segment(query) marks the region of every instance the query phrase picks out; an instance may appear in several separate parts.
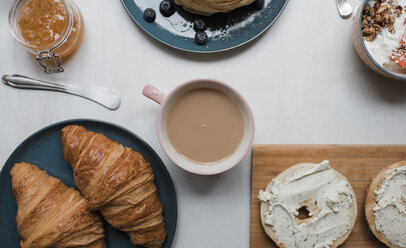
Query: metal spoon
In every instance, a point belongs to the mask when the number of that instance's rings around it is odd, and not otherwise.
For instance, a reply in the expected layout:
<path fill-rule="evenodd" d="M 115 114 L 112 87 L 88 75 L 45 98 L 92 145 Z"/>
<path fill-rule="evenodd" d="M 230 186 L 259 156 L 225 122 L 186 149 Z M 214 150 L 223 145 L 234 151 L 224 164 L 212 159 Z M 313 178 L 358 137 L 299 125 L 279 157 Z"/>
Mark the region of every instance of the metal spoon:
<path fill-rule="evenodd" d="M 85 87 L 67 84 L 61 84 L 53 83 L 35 79 L 20 75 L 14 74 L 16 75 L 3 75 L 2 80 L 4 84 L 17 88 L 26 89 L 31 89 L 46 90 L 57 91 L 75 95 L 88 99 L 100 104 L 109 109 L 114 110 L 118 109 L 121 103 L 120 95 L 114 91 L 108 88 L 100 87 Z"/>
<path fill-rule="evenodd" d="M 351 6 L 347 1 L 348 0 L 336 0 L 336 2 L 337 8 L 339 13 L 342 18 L 346 18 L 352 15 L 353 10 Z"/>

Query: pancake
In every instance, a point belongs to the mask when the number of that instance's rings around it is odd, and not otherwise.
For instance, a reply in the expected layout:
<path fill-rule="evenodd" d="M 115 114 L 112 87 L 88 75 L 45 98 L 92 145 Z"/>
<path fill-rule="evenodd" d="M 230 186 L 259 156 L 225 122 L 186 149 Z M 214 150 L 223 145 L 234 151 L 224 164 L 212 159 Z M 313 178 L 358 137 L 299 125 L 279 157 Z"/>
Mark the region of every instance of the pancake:
<path fill-rule="evenodd" d="M 217 13 L 225 13 L 230 12 L 235 9 L 244 6 L 249 5 L 256 0 L 175 0 L 176 4 L 183 7 L 187 11 L 195 14 L 207 16 Z"/>

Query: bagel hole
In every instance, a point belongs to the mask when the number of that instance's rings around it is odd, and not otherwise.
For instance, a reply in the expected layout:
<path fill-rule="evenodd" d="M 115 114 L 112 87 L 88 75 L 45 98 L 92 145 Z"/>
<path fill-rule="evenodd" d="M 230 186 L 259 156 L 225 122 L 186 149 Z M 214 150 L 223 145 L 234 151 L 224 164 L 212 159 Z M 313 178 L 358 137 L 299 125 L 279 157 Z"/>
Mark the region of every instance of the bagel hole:
<path fill-rule="evenodd" d="M 307 208 L 306 206 L 302 206 L 302 207 L 298 209 L 298 214 L 297 218 L 301 220 L 307 219 L 311 217 L 309 214 L 310 214 L 310 213 Z"/>

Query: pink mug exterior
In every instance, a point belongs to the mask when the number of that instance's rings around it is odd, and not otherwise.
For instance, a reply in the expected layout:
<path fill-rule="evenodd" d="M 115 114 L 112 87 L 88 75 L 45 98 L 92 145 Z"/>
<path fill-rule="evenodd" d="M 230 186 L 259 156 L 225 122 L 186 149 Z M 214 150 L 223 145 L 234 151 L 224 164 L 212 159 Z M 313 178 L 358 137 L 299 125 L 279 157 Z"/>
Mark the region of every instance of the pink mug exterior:
<path fill-rule="evenodd" d="M 166 96 L 152 85 L 147 84 L 142 91 L 143 95 L 147 97 L 161 105 L 158 115 L 157 122 L 157 133 L 160 144 L 165 153 L 172 162 L 181 168 L 192 173 L 202 175 L 212 175 L 222 173 L 236 166 L 248 153 L 251 149 L 255 134 L 255 125 L 252 112 L 246 100 L 235 90 L 226 84 L 221 82 L 210 79 L 197 79 L 199 80 L 194 80 L 181 84 L 174 89 Z M 161 128 L 163 112 L 166 108 L 169 101 L 171 101 L 173 96 L 186 87 L 194 84 L 198 85 L 200 83 L 202 84 L 209 83 L 220 86 L 228 91 L 239 99 L 243 106 L 241 110 L 247 112 L 247 117 L 244 118 L 246 123 L 250 123 L 249 128 L 249 134 L 245 130 L 246 135 L 249 135 L 249 139 L 246 143 L 246 147 L 238 153 L 238 159 L 236 159 L 231 163 L 221 168 L 216 168 L 216 164 L 210 165 L 203 165 L 196 163 L 196 168 L 190 168 L 193 166 L 187 166 L 186 163 L 183 164 L 176 159 L 171 154 L 170 149 L 166 146 L 171 146 L 169 142 L 164 140 L 169 138 L 163 137 Z M 211 166 L 210 170 L 206 170 L 207 166 Z M 229 159 L 225 159 L 226 162 Z M 174 150 L 173 146 L 171 149 Z"/>

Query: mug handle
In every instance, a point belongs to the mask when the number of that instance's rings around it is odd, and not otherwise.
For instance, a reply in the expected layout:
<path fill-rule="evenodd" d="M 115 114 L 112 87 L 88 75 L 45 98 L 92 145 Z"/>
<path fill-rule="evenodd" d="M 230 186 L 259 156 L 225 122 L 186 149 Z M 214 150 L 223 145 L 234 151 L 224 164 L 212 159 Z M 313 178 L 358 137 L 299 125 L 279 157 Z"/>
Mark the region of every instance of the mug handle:
<path fill-rule="evenodd" d="M 147 97 L 161 105 L 165 98 L 165 94 L 163 93 L 153 86 L 149 84 L 146 84 L 143 89 L 142 94 Z"/>

